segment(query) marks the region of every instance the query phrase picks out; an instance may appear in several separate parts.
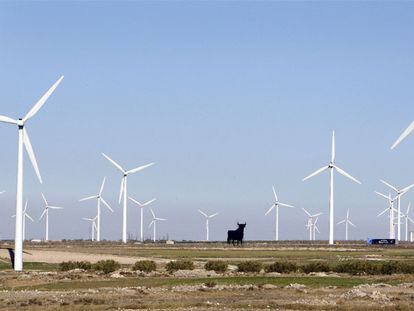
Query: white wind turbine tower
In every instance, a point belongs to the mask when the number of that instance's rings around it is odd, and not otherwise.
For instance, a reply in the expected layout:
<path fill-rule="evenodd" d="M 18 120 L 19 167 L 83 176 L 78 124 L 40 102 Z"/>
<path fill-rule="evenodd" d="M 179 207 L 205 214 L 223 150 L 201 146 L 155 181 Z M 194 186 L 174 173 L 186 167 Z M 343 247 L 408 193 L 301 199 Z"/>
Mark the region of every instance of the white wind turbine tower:
<path fill-rule="evenodd" d="M 94 241 L 95 239 L 95 231 L 97 231 L 97 221 L 98 215 L 93 218 L 82 218 L 83 220 L 91 222 L 91 241 Z"/>
<path fill-rule="evenodd" d="M 206 241 L 209 241 L 209 220 L 217 216 L 220 213 L 211 214 L 213 215 L 208 215 L 202 211 L 201 210 L 197 210 L 205 217 L 206 221 Z"/>
<path fill-rule="evenodd" d="M 23 211 L 22 231 L 22 237 L 23 241 L 25 241 L 25 237 L 26 219 L 27 218 L 33 222 L 34 222 L 34 220 L 27 212 L 28 202 L 26 199 L 25 207 Z M 14 218 L 16 215 L 11 216 Z"/>
<path fill-rule="evenodd" d="M 345 240 L 348 241 L 348 234 L 349 230 L 348 225 L 350 225 L 354 227 L 356 227 L 356 225 L 351 222 L 349 218 L 349 209 L 347 209 L 347 211 L 346 218 L 343 220 L 337 223 L 338 225 L 344 223 L 345 223 Z"/>
<path fill-rule="evenodd" d="M 387 196 L 379 192 L 376 192 L 378 195 L 388 200 L 388 202 L 389 206 L 379 214 L 378 213 L 378 217 L 379 217 L 388 211 L 389 211 L 389 237 L 390 239 L 394 239 L 395 238 L 394 221 L 394 212 L 398 212 L 397 211 L 393 206 L 396 198 L 392 199 L 390 194 Z"/>
<path fill-rule="evenodd" d="M 309 229 L 310 239 L 311 240 L 315 239 L 314 238 L 314 230 L 313 228 L 314 224 L 313 219 L 323 214 L 323 213 L 312 214 L 304 208 L 301 209 L 306 213 L 306 214 L 309 218 L 308 219 L 308 223 L 306 227 Z M 316 224 L 316 221 L 315 222 Z M 318 231 L 319 233 L 319 230 Z"/>
<path fill-rule="evenodd" d="M 142 243 L 144 239 L 143 236 L 143 209 L 147 206 L 157 200 L 155 198 L 151 200 L 144 203 L 141 203 L 131 197 L 128 198 L 137 205 L 140 209 L 140 217 L 141 215 L 140 222 L 140 240 Z"/>
<path fill-rule="evenodd" d="M 123 199 L 123 218 L 122 239 L 123 243 L 127 243 L 127 197 L 128 199 L 127 192 L 127 179 L 128 175 L 138 172 L 144 169 L 153 165 L 155 164 L 153 163 L 152 163 L 129 170 L 128 171 L 124 169 L 117 163 L 112 159 L 105 154 L 103 153 L 101 154 L 119 170 L 123 173 L 123 176 L 121 181 L 121 185 L 119 197 L 119 204 Z"/>
<path fill-rule="evenodd" d="M 100 222 L 101 216 L 101 203 L 103 203 L 105 207 L 106 207 L 112 212 L 113 212 L 112 208 L 110 206 L 104 199 L 102 196 L 102 193 L 105 185 L 106 177 L 104 177 L 98 194 L 93 196 L 87 197 L 80 200 L 80 201 L 84 201 L 93 199 L 97 199 L 97 207 L 96 226 L 96 241 L 100 242 L 100 235 L 101 229 L 100 231 L 101 225 L 100 227 L 101 220 Z"/>
<path fill-rule="evenodd" d="M 397 188 L 395 187 L 383 180 L 380 180 L 381 182 L 393 190 L 397 193 L 396 200 L 397 198 L 397 215 L 401 215 L 401 197 L 406 193 L 412 188 L 414 187 L 414 184 L 412 184 L 404 188 Z M 397 222 L 397 239 L 400 240 L 401 240 L 401 219 L 402 218 L 398 217 Z"/>
<path fill-rule="evenodd" d="M 274 208 L 276 212 L 275 221 L 275 241 L 278 241 L 279 239 L 279 208 L 282 207 L 294 208 L 294 206 L 280 202 L 276 193 L 274 186 L 272 186 L 272 188 L 274 196 L 274 202 L 270 208 L 265 214 L 265 216 L 269 214 Z"/>
<path fill-rule="evenodd" d="M 49 205 L 45 197 L 42 192 L 43 201 L 44 199 L 45 205 L 44 210 L 39 219 L 40 220 L 42 219 L 45 214 L 46 216 L 46 228 L 45 237 L 45 241 L 48 241 L 49 239 L 49 209 L 63 209 L 63 207 L 53 206 Z"/>
<path fill-rule="evenodd" d="M 17 120 L 4 116 L 0 115 L 0 122 L 10 123 L 18 126 L 18 146 L 17 169 L 17 180 L 16 203 L 16 214 L 15 237 L 15 262 L 14 267 L 15 271 L 21 271 L 23 267 L 22 255 L 23 251 L 22 244 L 23 238 L 22 240 L 23 204 L 23 145 L 25 147 L 40 183 L 42 183 L 41 175 L 40 174 L 37 163 L 29 137 L 25 128 L 26 122 L 30 119 L 37 113 L 57 87 L 64 77 L 62 76 L 55 83 L 39 100 L 25 116 Z"/>
<path fill-rule="evenodd" d="M 411 207 L 411 203 L 409 203 L 405 215 L 403 212 L 401 216 L 405 219 L 405 241 L 408 241 L 408 232 L 409 222 L 413 223 L 414 225 L 414 220 L 410 217 L 409 216 L 409 212 Z"/>
<path fill-rule="evenodd" d="M 312 241 L 312 229 L 313 223 L 312 225 L 312 220 L 313 219 L 309 218 L 305 227 L 309 230 L 309 240 Z"/>
<path fill-rule="evenodd" d="M 149 225 L 150 228 L 152 224 L 153 226 L 153 234 L 154 234 L 153 238 L 154 244 L 156 241 L 156 225 L 157 221 L 166 221 L 166 219 L 156 217 L 154 212 L 151 208 L 150 210 L 153 216 L 151 223 Z"/>
<path fill-rule="evenodd" d="M 333 132 L 332 137 L 332 149 L 331 160 L 327 167 L 326 165 L 302 180 L 305 181 L 317 175 L 326 170 L 330 170 L 330 188 L 329 211 L 329 244 L 332 245 L 334 244 L 334 170 L 335 170 L 342 175 L 346 177 L 359 184 L 362 183 L 356 179 L 346 172 L 340 168 L 334 163 L 335 159 L 335 132 Z"/>

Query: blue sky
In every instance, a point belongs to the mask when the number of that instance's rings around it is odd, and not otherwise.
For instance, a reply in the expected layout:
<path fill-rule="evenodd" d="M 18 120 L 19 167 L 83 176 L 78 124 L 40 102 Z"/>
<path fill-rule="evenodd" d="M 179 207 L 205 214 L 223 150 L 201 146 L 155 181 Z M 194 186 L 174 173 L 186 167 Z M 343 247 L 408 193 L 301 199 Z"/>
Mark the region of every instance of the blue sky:
<path fill-rule="evenodd" d="M 25 114 L 48 87 L 64 73 L 65 79 L 38 115 L 30 121 L 28 128 L 45 183 L 39 186 L 27 157 L 25 163 L 25 194 L 29 200 L 29 211 L 34 216 L 40 216 L 42 206 L 40 192 L 44 192 L 51 203 L 66 206 L 65 210 L 51 214 L 50 235 L 52 239 L 89 237 L 89 225 L 79 219 L 95 215 L 95 203 L 78 203 L 79 198 L 96 192 L 103 176 L 108 178 L 105 195 L 115 210 L 114 214 L 104 211 L 102 237 L 117 240 L 121 237 L 121 209 L 116 200 L 121 176 L 100 154 L 105 152 L 126 167 L 133 167 L 155 161 L 157 165 L 129 178 L 129 193 L 138 200 L 158 198 L 153 210 L 169 220 L 158 227 L 159 236 L 168 235 L 175 239 L 203 239 L 204 222 L 197 208 L 221 214 L 211 224 L 211 239 L 222 239 L 237 221 L 247 221 L 247 239 L 272 239 L 274 235 L 274 215 L 263 217 L 272 201 L 271 184 L 275 185 L 282 201 L 326 214 L 320 218 L 321 239 L 328 237 L 328 175 L 322 175 L 303 184 L 302 178 L 329 161 L 331 131 L 335 128 L 337 135 L 337 163 L 364 183 L 360 186 L 338 176 L 336 180 L 336 220 L 342 219 L 348 207 L 358 228 L 350 233 L 351 239 L 387 235 L 387 218 L 376 218 L 387 202 L 374 194 L 374 190 L 388 191 L 377 179 L 382 178 L 402 187 L 414 181 L 414 137 L 408 139 L 393 152 L 388 148 L 414 117 L 413 97 L 414 55 L 414 2 L 278 2 L 274 1 L 230 2 L 211 1 L 133 2 L 4 2 L 0 6 L 0 114 L 17 117 Z M 16 168 L 17 130 L 12 126 L 0 124 L 0 188 L 8 191 L 0 197 L 0 238 L 13 237 L 14 223 L 9 217 L 14 213 Z M 280 238 L 285 239 L 307 239 L 306 218 L 300 208 L 281 212 Z M 129 230 L 133 236 L 138 232 L 139 212 L 130 204 L 129 215 Z M 44 234 L 44 223 L 27 224 L 28 237 L 41 238 Z M 414 199 L 414 191 L 404 197 L 403 206 Z M 344 237 L 344 228 L 336 227 L 336 238 Z M 150 215 L 147 210 L 145 216 L 148 224 Z"/>

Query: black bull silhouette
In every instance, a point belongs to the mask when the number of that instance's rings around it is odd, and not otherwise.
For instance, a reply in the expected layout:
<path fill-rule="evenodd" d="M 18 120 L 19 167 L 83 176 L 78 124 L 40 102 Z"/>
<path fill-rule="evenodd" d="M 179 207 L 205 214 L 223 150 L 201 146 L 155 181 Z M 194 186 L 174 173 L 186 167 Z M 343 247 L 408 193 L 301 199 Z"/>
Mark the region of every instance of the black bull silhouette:
<path fill-rule="evenodd" d="M 238 227 L 236 230 L 229 230 L 228 232 L 227 243 L 229 244 L 232 242 L 233 245 L 235 245 L 235 241 L 237 241 L 237 245 L 238 245 L 240 241 L 241 246 L 243 244 L 244 232 L 244 228 L 245 228 L 247 223 L 243 224 L 241 224 L 237 223 Z"/>

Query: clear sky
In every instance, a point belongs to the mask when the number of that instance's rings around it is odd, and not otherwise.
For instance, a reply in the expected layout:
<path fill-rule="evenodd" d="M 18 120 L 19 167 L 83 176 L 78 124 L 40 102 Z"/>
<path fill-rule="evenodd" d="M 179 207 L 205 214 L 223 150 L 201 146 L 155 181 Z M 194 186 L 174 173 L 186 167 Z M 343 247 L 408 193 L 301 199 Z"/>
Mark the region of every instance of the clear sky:
<path fill-rule="evenodd" d="M 328 175 L 324 174 L 306 182 L 300 180 L 329 161 L 331 131 L 335 128 L 337 136 L 337 164 L 362 181 L 360 186 L 336 175 L 336 221 L 341 220 L 350 207 L 351 219 L 359 227 L 350 231 L 350 238 L 387 237 L 387 217 L 377 218 L 377 214 L 386 207 L 386 201 L 375 195 L 373 190 L 388 191 L 378 180 L 382 178 L 401 187 L 414 182 L 414 137 L 410 137 L 393 152 L 388 148 L 414 118 L 414 2 L 403 1 L 326 2 L 228 1 L 97 2 L 71 1 L 30 2 L 0 1 L 0 114 L 15 117 L 23 116 L 46 90 L 64 73 L 65 79 L 43 108 L 27 126 L 45 183 L 40 185 L 27 158 L 25 162 L 25 195 L 29 200 L 29 213 L 37 220 L 42 211 L 41 190 L 52 204 L 65 206 L 65 210 L 50 212 L 50 238 L 89 238 L 89 224 L 79 219 L 95 216 L 95 202 L 79 203 L 79 198 L 97 193 L 103 175 L 109 179 L 104 194 L 116 212 L 103 211 L 102 236 L 108 239 L 121 239 L 121 208 L 116 201 L 121 177 L 111 164 L 100 155 L 103 151 L 126 167 L 131 168 L 155 161 L 156 165 L 129 178 L 129 194 L 139 200 L 157 199 L 153 207 L 158 216 L 169 219 L 158 226 L 158 235 L 178 239 L 204 239 L 204 221 L 197 209 L 220 214 L 210 225 L 211 239 L 226 239 L 226 231 L 235 227 L 237 221 L 247 222 L 246 239 L 272 239 L 274 235 L 274 214 L 263 216 L 272 202 L 271 185 L 275 185 L 281 200 L 297 206 L 297 210 L 281 210 L 280 239 L 307 239 L 306 217 L 299 207 L 326 213 L 320 218 L 321 239 L 328 238 Z M 0 238 L 13 238 L 16 180 L 17 128 L 0 123 L 0 189 L 8 191 L 0 197 Z M 135 237 L 139 229 L 139 211 L 130 204 L 128 231 Z M 44 238 L 44 222 L 26 225 L 29 238 Z M 344 227 L 336 227 L 335 238 L 344 238 Z M 413 192 L 404 197 L 403 208 L 414 198 Z M 147 209 L 145 222 L 147 227 L 151 216 Z M 152 234 L 146 227 L 145 236 Z"/>

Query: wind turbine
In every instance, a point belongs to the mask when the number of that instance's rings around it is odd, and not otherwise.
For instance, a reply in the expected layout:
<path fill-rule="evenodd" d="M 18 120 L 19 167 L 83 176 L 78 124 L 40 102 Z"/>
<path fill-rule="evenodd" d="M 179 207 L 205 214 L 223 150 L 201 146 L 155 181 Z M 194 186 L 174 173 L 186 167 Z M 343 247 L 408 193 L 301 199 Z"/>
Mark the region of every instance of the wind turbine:
<path fill-rule="evenodd" d="M 122 239 L 123 243 L 127 243 L 127 197 L 128 199 L 127 192 L 127 179 L 128 175 L 138 172 L 142 170 L 155 164 L 156 163 L 152 163 L 129 170 L 128 171 L 126 170 L 116 162 L 108 156 L 106 154 L 102 153 L 103 156 L 110 162 L 119 170 L 123 173 L 123 176 L 121 181 L 121 185 L 119 197 L 119 203 L 121 203 L 122 198 L 123 200 L 123 218 Z"/>
<path fill-rule="evenodd" d="M 378 213 L 378 217 L 379 217 L 388 211 L 389 211 L 389 237 L 390 239 L 394 239 L 395 238 L 394 221 L 394 212 L 398 212 L 397 211 L 393 206 L 396 198 L 393 199 L 392 200 L 390 192 L 388 196 L 387 196 L 379 192 L 376 192 L 378 195 L 388 200 L 389 206 L 379 214 Z"/>
<path fill-rule="evenodd" d="M 23 148 L 24 145 L 40 183 L 42 183 L 42 179 L 38 167 L 35 155 L 27 132 L 25 128 L 26 122 L 34 116 L 41 108 L 60 83 L 64 77 L 62 75 L 52 86 L 39 100 L 25 116 L 16 120 L 9 117 L 0 115 L 0 122 L 10 123 L 18 126 L 18 146 L 17 169 L 17 180 L 16 203 L 16 214 L 15 237 L 15 246 L 14 269 L 16 271 L 22 271 L 23 267 L 23 262 L 22 258 L 23 250 L 22 226 L 23 220 Z"/>
<path fill-rule="evenodd" d="M 208 215 L 202 211 L 201 210 L 197 210 L 205 217 L 206 221 L 206 241 L 209 241 L 209 220 L 217 216 L 220 213 L 211 214 L 213 215 Z"/>
<path fill-rule="evenodd" d="M 25 236 L 26 218 L 27 218 L 33 222 L 34 222 L 34 220 L 27 212 L 28 202 L 26 199 L 25 207 L 23 211 L 22 231 L 22 237 L 23 241 L 25 240 Z M 17 216 L 15 215 L 11 216 L 13 217 L 13 218 Z"/>
<path fill-rule="evenodd" d="M 414 224 L 414 220 L 410 217 L 409 218 L 409 213 L 411 206 L 411 201 L 408 205 L 405 215 L 403 212 L 402 215 L 402 216 L 405 220 L 405 241 L 408 241 L 408 233 L 409 221 Z"/>
<path fill-rule="evenodd" d="M 391 149 L 393 149 L 398 145 L 408 136 L 409 136 L 414 129 L 414 120 L 408 127 L 395 142 L 391 147 Z"/>
<path fill-rule="evenodd" d="M 307 214 L 308 218 L 309 216 L 308 221 L 307 228 L 309 229 L 310 239 L 311 240 L 315 239 L 314 238 L 314 230 L 313 228 L 314 224 L 313 220 L 314 218 L 319 216 L 323 214 L 323 213 L 312 214 L 304 208 L 301 209 Z M 318 231 L 319 233 L 319 230 Z"/>
<path fill-rule="evenodd" d="M 397 220 L 397 239 L 400 240 L 401 240 L 401 217 L 399 217 L 402 213 L 401 212 L 401 197 L 406 193 L 412 188 L 414 187 L 414 184 L 412 184 L 404 188 L 397 188 L 395 187 L 383 180 L 380 180 L 381 182 L 393 190 L 397 193 L 396 200 L 397 198 L 397 215 L 399 215 Z"/>
<path fill-rule="evenodd" d="M 155 198 L 151 200 L 144 203 L 141 203 L 131 197 L 128 198 L 137 205 L 140 209 L 141 218 L 140 219 L 140 239 L 142 243 L 143 241 L 143 211 L 144 207 L 148 206 L 156 200 Z"/>
<path fill-rule="evenodd" d="M 102 193 L 105 185 L 106 177 L 104 177 L 98 194 L 93 196 L 87 197 L 80 200 L 80 201 L 84 201 L 93 199 L 97 199 L 97 206 L 96 227 L 96 241 L 100 242 L 100 227 L 101 203 L 103 203 L 105 207 L 107 207 L 112 213 L 113 211 L 109 204 L 106 202 L 102 196 Z"/>
<path fill-rule="evenodd" d="M 346 239 L 344 240 L 348 241 L 348 231 L 349 233 L 348 225 L 352 225 L 350 226 L 356 227 L 356 225 L 351 222 L 349 218 L 349 208 L 347 211 L 346 218 L 343 220 L 337 223 L 338 225 L 344 223 L 345 223 Z"/>
<path fill-rule="evenodd" d="M 276 193 L 274 186 L 272 186 L 272 188 L 274 196 L 274 202 L 270 208 L 265 214 L 265 216 L 267 215 L 275 208 L 276 213 L 275 224 L 275 241 L 278 241 L 279 239 L 279 208 L 282 207 L 294 208 L 294 206 L 280 202 Z"/>
<path fill-rule="evenodd" d="M 151 208 L 150 210 L 153 216 L 153 218 L 150 224 L 149 225 L 150 228 L 152 224 L 153 226 L 153 234 L 154 234 L 153 238 L 154 244 L 156 241 L 156 225 L 157 221 L 166 221 L 166 219 L 156 217 L 154 212 Z"/>
<path fill-rule="evenodd" d="M 330 188 L 329 211 L 329 220 L 330 218 L 329 225 L 329 244 L 332 245 L 334 244 L 334 170 L 335 170 L 342 175 L 346 177 L 359 184 L 362 183 L 356 179 L 346 172 L 340 168 L 334 163 L 335 159 L 335 133 L 333 130 L 332 139 L 332 147 L 331 160 L 327 167 L 326 165 L 303 179 L 305 181 L 321 173 L 326 170 L 330 170 Z"/>
<path fill-rule="evenodd" d="M 45 241 L 48 241 L 49 239 L 49 209 L 63 209 L 63 207 L 52 206 L 48 204 L 48 203 L 43 193 L 41 193 L 45 204 L 44 210 L 39 219 L 39 221 L 42 219 L 45 214 L 46 216 L 46 230 Z"/>
<path fill-rule="evenodd" d="M 93 218 L 82 218 L 83 220 L 91 222 L 91 241 L 94 241 L 95 239 L 95 231 L 97 231 L 97 224 L 96 224 L 98 217 L 98 215 Z"/>

